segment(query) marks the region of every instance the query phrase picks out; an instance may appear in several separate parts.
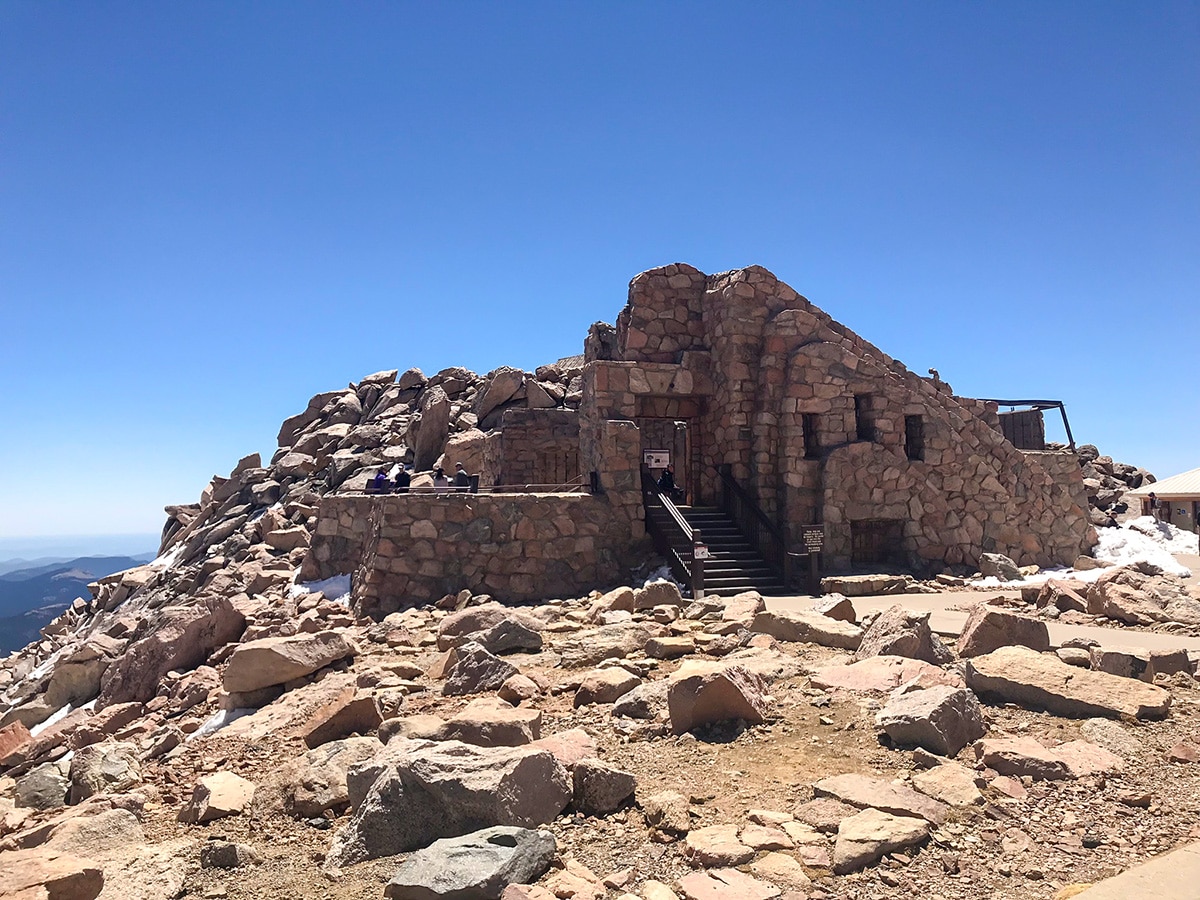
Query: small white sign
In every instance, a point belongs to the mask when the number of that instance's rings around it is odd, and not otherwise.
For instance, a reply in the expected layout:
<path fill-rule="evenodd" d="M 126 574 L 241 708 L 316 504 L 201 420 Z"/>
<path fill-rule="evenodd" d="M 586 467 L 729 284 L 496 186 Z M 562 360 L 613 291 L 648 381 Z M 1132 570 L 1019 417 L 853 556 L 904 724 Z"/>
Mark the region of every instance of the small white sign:
<path fill-rule="evenodd" d="M 710 558 L 710 551 L 708 546 L 703 544 L 696 544 L 693 548 L 693 553 L 694 559 L 706 559 Z"/>
<path fill-rule="evenodd" d="M 670 464 L 671 458 L 671 453 L 667 450 L 645 450 L 643 453 L 643 462 L 646 467 L 652 469 L 664 469 Z"/>

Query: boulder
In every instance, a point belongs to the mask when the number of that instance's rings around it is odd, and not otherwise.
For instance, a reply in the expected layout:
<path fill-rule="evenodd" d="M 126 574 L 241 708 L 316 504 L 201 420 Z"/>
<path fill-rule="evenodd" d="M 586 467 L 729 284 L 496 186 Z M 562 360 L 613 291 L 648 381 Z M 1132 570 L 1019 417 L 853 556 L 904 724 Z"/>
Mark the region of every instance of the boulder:
<path fill-rule="evenodd" d="M 483 748 L 452 740 L 440 743 L 392 739 L 374 760 L 351 769 L 347 784 L 356 813 L 334 837 L 326 865 L 339 866 L 425 847 L 440 837 L 453 837 L 495 825 L 507 825 L 528 828 L 554 820 L 573 796 L 567 773 L 550 752 L 532 746 Z"/>
<path fill-rule="evenodd" d="M 1041 654 L 1026 647 L 1006 647 L 968 661 L 966 667 L 967 685 L 979 695 L 996 697 L 1006 701 L 1068 717 L 1087 718 L 1098 716 L 1150 719 L 1164 718 L 1169 712 L 1170 694 L 1164 689 L 1106 673 L 1083 670 L 1067 665 L 1053 655 Z"/>
<path fill-rule="evenodd" d="M 495 826 L 457 837 L 439 839 L 426 848 L 411 853 L 384 888 L 384 897 L 402 900 L 498 900 L 509 885 L 535 882 L 549 867 L 556 854 L 556 841 L 549 831 L 509 826 Z"/>
<path fill-rule="evenodd" d="M 817 670 L 811 677 L 812 687 L 827 689 L 836 688 L 856 692 L 890 692 L 904 684 L 915 682 L 926 687 L 942 684 L 959 688 L 965 684 L 957 672 L 940 668 L 921 660 L 898 656 L 873 656 L 847 665 L 834 665 Z"/>
<path fill-rule="evenodd" d="M 959 656 L 965 658 L 982 655 L 1005 646 L 1021 645 L 1042 653 L 1050 649 L 1047 626 L 1043 620 L 1017 614 L 983 603 L 976 606 L 969 615 L 959 638 L 957 647 Z"/>
<path fill-rule="evenodd" d="M 858 621 L 856 611 L 851 600 L 840 593 L 829 593 L 817 599 L 813 606 L 813 611 L 827 617 L 854 624 Z"/>
<path fill-rule="evenodd" d="M 1191 672 L 1191 665 L 1186 649 L 1172 650 L 1147 650 L 1143 649 L 1111 650 L 1100 647 L 1091 647 L 1089 655 L 1090 667 L 1097 671 L 1152 683 L 1157 674 L 1172 674 L 1178 672 Z"/>
<path fill-rule="evenodd" d="M 20 720 L 0 728 L 0 766 L 10 765 L 23 759 L 22 752 L 30 743 L 32 739 L 28 729 Z"/>
<path fill-rule="evenodd" d="M 141 782 L 138 747 L 130 743 L 106 742 L 87 746 L 77 751 L 70 761 L 69 775 L 70 783 L 68 802 L 76 804 L 93 795 L 104 792 L 121 792 Z"/>
<path fill-rule="evenodd" d="M 284 806 L 288 813 L 299 818 L 311 818 L 328 814 L 342 814 L 349 805 L 346 773 L 354 766 L 372 759 L 380 749 L 379 741 L 371 737 L 358 737 L 329 742 L 309 751 L 287 767 L 283 788 Z"/>
<path fill-rule="evenodd" d="M 705 724 L 739 719 L 751 724 L 764 722 L 767 706 L 765 681 L 740 665 L 688 660 L 670 677 L 668 683 L 668 708 L 672 728 L 678 735 Z"/>
<path fill-rule="evenodd" d="M 565 769 L 570 770 L 582 759 L 595 757 L 599 751 L 594 739 L 580 727 L 568 730 L 556 733 L 534 741 L 532 746 L 550 752 Z"/>
<path fill-rule="evenodd" d="M 490 602 L 461 610 L 443 618 L 438 626 L 437 645 L 439 650 L 447 650 L 472 640 L 478 641 L 479 633 L 488 631 L 507 619 L 512 620 L 530 629 L 536 629 L 537 622 L 531 617 L 516 613 L 511 609 L 495 602 Z"/>
<path fill-rule="evenodd" d="M 542 635 L 525 621 L 514 617 L 506 617 L 490 628 L 472 635 L 471 639 L 485 647 L 490 652 L 497 655 L 515 652 L 540 652 L 543 644 Z"/>
<path fill-rule="evenodd" d="M 303 677 L 355 653 L 354 645 L 341 633 L 334 630 L 314 633 L 302 633 L 290 636 L 264 638 L 241 644 L 234 650 L 222 679 L 223 688 L 230 693 L 245 693 L 285 683 Z"/>
<path fill-rule="evenodd" d="M 732 868 L 718 868 L 707 871 L 690 873 L 681 877 L 677 882 L 685 900 L 776 900 L 781 897 L 781 891 L 779 887 L 760 880 Z"/>
<path fill-rule="evenodd" d="M 178 815 L 179 821 L 186 824 L 203 824 L 224 817 L 240 813 L 250 804 L 255 790 L 255 784 L 231 772 L 220 771 L 200 778 L 195 786 L 191 798 Z"/>
<path fill-rule="evenodd" d="M 475 414 L 480 421 L 500 406 L 511 400 L 524 383 L 524 373 L 519 369 L 507 366 L 503 366 L 490 372 L 484 385 L 478 392 L 474 407 Z"/>
<path fill-rule="evenodd" d="M 726 867 L 742 865 L 753 859 L 756 851 L 740 842 L 737 825 L 727 824 L 707 826 L 689 831 L 686 838 L 685 853 L 692 865 L 704 867 Z"/>
<path fill-rule="evenodd" d="M 648 582 L 642 587 L 634 590 L 634 610 L 650 610 L 657 606 L 668 605 L 679 607 L 683 605 L 683 600 L 679 587 L 675 582 L 660 579 L 655 581 Z"/>
<path fill-rule="evenodd" d="M 849 874 L 877 861 L 887 854 L 924 843 L 929 836 L 929 825 L 923 819 L 894 815 L 871 807 L 844 820 L 839 824 L 833 858 L 833 871 L 837 874 Z"/>
<path fill-rule="evenodd" d="M 541 737 L 542 714 L 539 710 L 516 708 L 499 698 L 489 697 L 473 700 L 460 712 L 446 722 L 442 729 L 442 739 L 461 741 L 479 746 L 516 746 L 528 744 Z"/>
<path fill-rule="evenodd" d="M 923 660 L 934 665 L 945 665 L 953 661 L 953 654 L 931 630 L 929 624 L 930 612 L 913 612 L 897 604 L 880 613 L 863 634 L 854 658 L 860 660 L 873 656 L 884 655 L 902 656 Z"/>
<path fill-rule="evenodd" d="M 862 631 L 856 625 L 825 616 L 817 612 L 798 610 L 768 610 L 757 614 L 749 627 L 752 632 L 767 634 L 781 641 L 812 643 L 841 649 L 854 650 L 858 648 L 862 638 Z"/>
<path fill-rule="evenodd" d="M 524 701 L 530 700 L 538 696 L 542 693 L 541 687 L 529 677 L 518 673 L 508 678 L 500 687 L 497 692 L 500 698 L 513 705 L 517 705 Z"/>
<path fill-rule="evenodd" d="M 653 831 L 658 831 L 670 836 L 680 836 L 688 833 L 692 825 L 687 799 L 675 791 L 664 791 L 640 799 L 640 804 L 647 826 Z"/>
<path fill-rule="evenodd" d="M 98 708 L 131 701 L 146 701 L 154 697 L 164 676 L 172 670 L 188 671 L 203 663 L 214 650 L 239 638 L 245 627 L 245 618 L 228 597 L 204 595 L 187 605 L 164 607 L 157 610 L 146 635 L 130 644 L 122 655 L 107 668 L 103 676 Z"/>
<path fill-rule="evenodd" d="M 949 807 L 910 788 L 877 778 L 858 774 L 844 774 L 823 779 L 813 785 L 814 797 L 829 797 L 854 807 L 871 808 L 896 815 L 921 818 L 935 825 L 945 824 L 950 811 Z"/>
<path fill-rule="evenodd" d="M 975 747 L 978 760 L 1002 775 L 1018 777 L 1028 776 L 1036 780 L 1061 780 L 1071 778 L 1072 774 L 1065 760 L 1032 737 L 984 739 Z"/>
<path fill-rule="evenodd" d="M 299 729 L 299 734 L 310 749 L 355 735 L 366 735 L 376 730 L 382 721 L 376 698 L 368 694 L 357 692 L 353 687 L 349 687 L 332 700 L 320 706 Z"/>
<path fill-rule="evenodd" d="M 666 679 L 644 682 L 624 694 L 614 703 L 613 715 L 639 719 L 655 720 L 666 719 L 668 715 L 668 698 L 669 684 Z"/>
<path fill-rule="evenodd" d="M 218 868 L 223 869 L 232 869 L 261 863 L 263 857 L 252 847 L 245 844 L 221 840 L 209 840 L 200 849 L 200 864 L 202 869 Z"/>
<path fill-rule="evenodd" d="M 519 673 L 517 668 L 510 663 L 496 656 L 474 641 L 469 641 L 449 651 L 450 656 L 446 670 L 446 679 L 442 689 L 445 696 L 457 696 L 499 689 L 509 678 Z"/>
<path fill-rule="evenodd" d="M 621 659 L 642 650 L 649 639 L 657 635 L 661 629 L 652 630 L 650 626 L 639 622 L 619 622 L 582 632 L 575 640 L 562 647 L 561 665 L 566 668 L 574 668 L 595 666 L 606 659 Z"/>
<path fill-rule="evenodd" d="M 576 692 L 573 703 L 574 707 L 604 703 L 614 703 L 622 696 L 641 684 L 641 679 L 636 675 L 618 666 L 609 667 L 593 670 L 584 676 Z"/>
<path fill-rule="evenodd" d="M 431 469 L 442 452 L 448 438 L 452 406 L 448 396 L 441 386 L 435 386 L 425 390 L 421 396 L 419 406 L 419 413 L 413 415 L 409 422 L 409 442 L 414 454 L 414 468 L 418 471 L 425 471 Z"/>
<path fill-rule="evenodd" d="M 0 871 L 4 872 L 0 892 L 0 896 L 12 897 L 16 900 L 94 900 L 104 887 L 104 876 L 101 864 L 90 859 L 41 848 L 5 852 L 0 855 Z"/>
<path fill-rule="evenodd" d="M 983 796 L 975 782 L 976 772 L 954 762 L 945 762 L 930 769 L 914 773 L 912 780 L 914 787 L 922 793 L 934 799 L 954 807 L 964 807 L 978 805 L 984 802 Z"/>
<path fill-rule="evenodd" d="M 985 577 L 993 577 L 1005 582 L 1023 580 L 1023 576 L 1015 562 L 1010 558 L 1001 554 L 985 553 L 980 556 L 979 563 L 980 572 Z"/>
<path fill-rule="evenodd" d="M 14 796 L 15 806 L 43 810 L 59 808 L 66 804 L 70 783 L 68 773 L 69 762 L 58 760 L 37 766 L 16 781 Z"/>
<path fill-rule="evenodd" d="M 967 689 L 944 686 L 935 686 L 930 688 L 894 695 L 876 717 L 876 726 L 883 729 L 895 744 L 919 746 L 938 754 L 953 757 L 968 744 L 982 737 L 986 731 L 982 710 L 975 695 Z"/>
<path fill-rule="evenodd" d="M 1087 612 L 1087 602 L 1086 597 L 1082 595 L 1067 583 L 1053 580 L 1049 580 L 1042 586 L 1037 595 L 1035 603 L 1038 608 L 1053 606 L 1064 612 L 1068 611 Z M 1079 568 L 1077 560 L 1076 568 Z"/>
<path fill-rule="evenodd" d="M 585 815 L 602 816 L 616 811 L 633 799 L 637 783 L 636 777 L 631 773 L 624 771 L 593 758 L 581 760 L 573 768 L 573 807 Z"/>

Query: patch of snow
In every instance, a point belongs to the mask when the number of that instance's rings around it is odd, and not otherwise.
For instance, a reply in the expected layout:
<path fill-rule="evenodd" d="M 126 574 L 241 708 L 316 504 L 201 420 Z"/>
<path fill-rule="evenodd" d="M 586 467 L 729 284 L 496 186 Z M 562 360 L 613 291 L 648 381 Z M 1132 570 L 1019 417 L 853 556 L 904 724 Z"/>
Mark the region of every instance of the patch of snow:
<path fill-rule="evenodd" d="M 289 591 L 289 598 L 296 598 L 309 593 L 322 592 L 328 600 L 347 606 L 349 605 L 351 587 L 351 575 L 337 575 L 327 579 L 311 582 L 300 582 L 292 585 Z"/>
<path fill-rule="evenodd" d="M 183 553 L 185 547 L 182 543 L 177 545 L 168 552 L 157 557 L 147 565 L 169 570 L 179 561 Z"/>
<path fill-rule="evenodd" d="M 1151 516 L 1143 516 L 1125 522 L 1123 527 L 1141 533 L 1160 545 L 1171 554 L 1195 554 L 1200 552 L 1200 535 L 1186 531 L 1166 522 L 1162 522 Z"/>
<path fill-rule="evenodd" d="M 1141 561 L 1149 562 L 1159 567 L 1165 572 L 1182 577 L 1190 577 L 1191 571 L 1175 559 L 1168 546 L 1185 543 L 1164 529 L 1174 528 L 1164 523 L 1157 523 L 1150 517 L 1140 517 L 1118 528 L 1098 528 L 1099 540 L 1092 552 L 1094 558 L 1119 565 L 1126 565 Z"/>
<path fill-rule="evenodd" d="M 31 737 L 36 737 L 66 717 L 75 708 L 68 703 L 55 712 L 47 719 L 29 729 Z"/>
<path fill-rule="evenodd" d="M 189 742 L 193 740 L 216 732 L 235 721 L 258 711 L 254 708 L 238 708 L 231 710 L 221 710 L 207 720 L 194 732 L 185 739 Z"/>

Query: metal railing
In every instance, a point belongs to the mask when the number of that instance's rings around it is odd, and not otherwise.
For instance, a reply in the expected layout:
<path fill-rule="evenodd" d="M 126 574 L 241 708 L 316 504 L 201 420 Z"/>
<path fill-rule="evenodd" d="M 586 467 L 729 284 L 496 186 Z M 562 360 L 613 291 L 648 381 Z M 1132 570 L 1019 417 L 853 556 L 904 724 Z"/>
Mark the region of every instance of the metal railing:
<path fill-rule="evenodd" d="M 370 481 L 364 490 L 343 492 L 352 495 L 362 494 L 375 496 L 412 494 L 427 495 L 433 494 L 448 495 L 535 493 L 557 493 L 586 494 L 593 493 L 591 486 L 583 475 L 566 483 L 539 483 L 483 485 L 479 483 L 478 476 L 472 476 L 472 482 L 469 486 L 455 485 L 452 481 L 448 486 L 440 488 L 432 484 L 410 485 L 398 491 L 390 481 L 385 489 L 378 491 L 370 489 Z"/>
<path fill-rule="evenodd" d="M 790 588 L 792 582 L 792 555 L 788 553 L 787 539 L 784 533 L 763 511 L 751 495 L 733 478 L 730 464 L 721 464 L 716 467 L 721 482 L 720 507 L 734 522 L 752 546 L 756 547 L 764 560 Z"/>
<path fill-rule="evenodd" d="M 681 584 L 691 584 L 693 597 L 700 597 L 703 593 L 703 561 L 695 559 L 692 549 L 701 541 L 700 531 L 691 527 L 673 501 L 660 491 L 654 479 L 648 473 L 642 472 L 642 490 L 646 519 L 647 532 L 652 539 L 656 551 L 667 560 L 673 575 Z"/>

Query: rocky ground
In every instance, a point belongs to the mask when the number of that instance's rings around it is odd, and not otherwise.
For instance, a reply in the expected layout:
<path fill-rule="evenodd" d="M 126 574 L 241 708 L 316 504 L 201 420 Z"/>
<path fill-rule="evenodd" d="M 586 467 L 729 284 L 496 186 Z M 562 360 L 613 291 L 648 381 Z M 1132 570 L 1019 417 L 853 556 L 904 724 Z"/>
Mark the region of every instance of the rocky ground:
<path fill-rule="evenodd" d="M 556 848 L 527 891 L 510 886 L 509 897 L 889 897 L 901 891 L 946 898 L 1057 897 L 1200 836 L 1199 692 L 1187 654 L 1106 655 L 1102 648 L 1049 649 L 1040 619 L 986 606 L 952 652 L 930 633 L 923 617 L 895 609 L 855 624 L 851 601 L 827 598 L 824 613 L 772 613 L 755 594 L 691 604 L 662 584 L 515 611 L 468 595 L 377 623 L 354 620 L 341 605 L 307 594 L 196 669 L 168 679 L 150 700 L 115 703 L 23 738 L 17 717 L 0 733 L 2 826 L 0 864 L 52 884 L 47 865 L 99 869 L 101 897 L 379 898 L 393 874 L 437 838 L 495 823 L 552 833 Z M 258 708 L 208 736 L 199 734 L 222 707 Z M 449 825 L 466 805 L 497 821 Z M 1070 673 L 1096 679 L 1080 688 Z"/>

